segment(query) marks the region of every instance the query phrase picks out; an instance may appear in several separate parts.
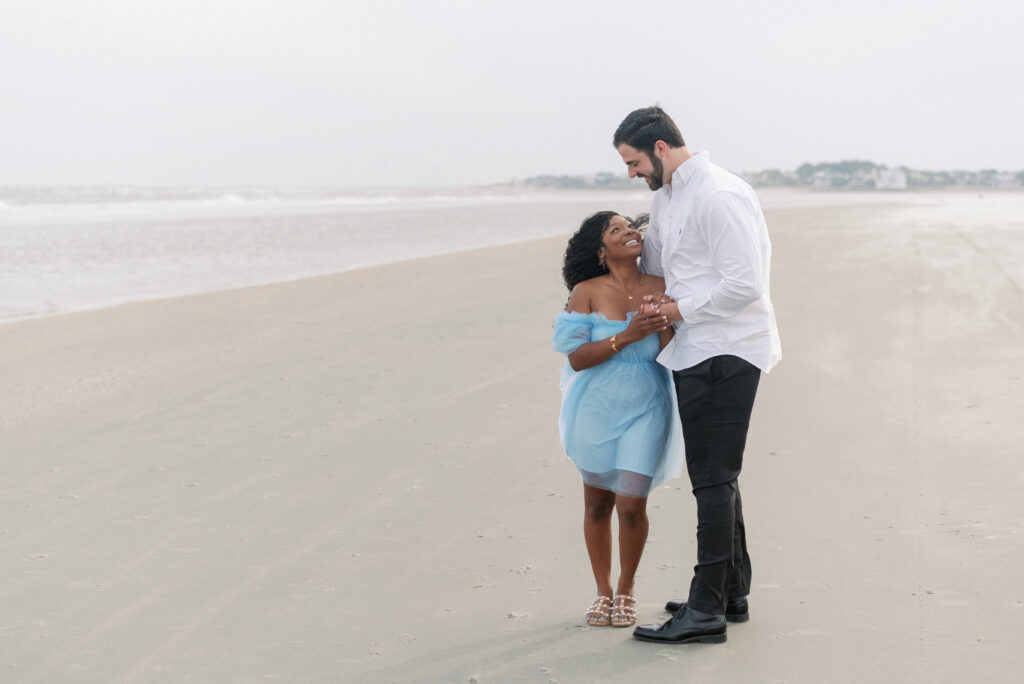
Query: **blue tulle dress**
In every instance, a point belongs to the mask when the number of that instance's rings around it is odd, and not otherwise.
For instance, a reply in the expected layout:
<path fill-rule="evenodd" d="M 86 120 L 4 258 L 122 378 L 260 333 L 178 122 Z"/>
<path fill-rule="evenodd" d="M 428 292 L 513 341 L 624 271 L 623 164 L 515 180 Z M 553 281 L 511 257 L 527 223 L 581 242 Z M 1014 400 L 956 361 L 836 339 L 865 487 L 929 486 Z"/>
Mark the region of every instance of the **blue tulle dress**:
<path fill-rule="evenodd" d="M 561 379 L 562 400 L 559 424 L 560 437 L 567 454 L 577 467 L 586 484 L 630 497 L 646 498 L 653 488 L 680 475 L 682 466 L 682 438 L 674 388 L 669 371 L 655 361 L 660 350 L 659 335 L 653 334 L 633 344 L 599 365 L 577 372 L 566 362 Z M 610 319 L 598 312 L 587 314 L 562 311 L 555 317 L 552 342 L 554 349 L 567 355 L 585 343 L 605 339 L 625 330 L 633 314 L 628 314 L 625 321 Z"/>

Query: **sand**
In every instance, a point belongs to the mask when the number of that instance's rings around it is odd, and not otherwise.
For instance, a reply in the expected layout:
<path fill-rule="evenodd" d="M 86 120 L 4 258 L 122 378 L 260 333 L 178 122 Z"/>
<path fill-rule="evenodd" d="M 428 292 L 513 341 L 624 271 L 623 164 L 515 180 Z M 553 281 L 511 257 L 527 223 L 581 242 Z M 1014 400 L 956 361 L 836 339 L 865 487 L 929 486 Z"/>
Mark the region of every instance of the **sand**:
<path fill-rule="evenodd" d="M 1024 594 L 1017 583 L 1024 562 L 1021 448 L 1024 438 L 1024 224 L 967 209 L 968 218 L 889 200 L 883 205 L 771 210 L 768 217 L 775 247 L 773 291 L 785 353 L 782 363 L 762 380 L 741 478 L 754 573 L 750 623 L 730 626 L 725 645 L 660 646 L 634 641 L 629 630 L 587 627 L 581 618 L 594 593 L 582 540 L 580 479 L 559 448 L 556 424 L 560 357 L 549 348 L 551 319 L 566 299 L 558 272 L 564 239 L 544 240 L 291 282 L 0 325 L 5 390 L 0 397 L 0 563 L 0 681 L 7 682 L 900 682 L 1015 681 L 1023 664 Z M 661 603 L 684 592 L 694 560 L 694 502 L 685 481 L 674 481 L 650 497 L 651 536 L 637 583 L 641 621 L 664 620 Z"/>

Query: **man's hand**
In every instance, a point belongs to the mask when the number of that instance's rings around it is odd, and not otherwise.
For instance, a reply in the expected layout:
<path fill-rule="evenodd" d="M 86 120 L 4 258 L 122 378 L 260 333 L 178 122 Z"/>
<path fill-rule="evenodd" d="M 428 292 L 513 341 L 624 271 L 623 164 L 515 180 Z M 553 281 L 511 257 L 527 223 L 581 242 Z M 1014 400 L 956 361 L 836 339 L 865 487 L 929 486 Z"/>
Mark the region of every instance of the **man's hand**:
<path fill-rule="evenodd" d="M 643 298 L 644 304 L 655 311 L 659 312 L 666 318 L 669 325 L 673 324 L 678 321 L 682 320 L 676 301 L 666 294 L 663 293 L 658 295 L 645 295 Z"/>

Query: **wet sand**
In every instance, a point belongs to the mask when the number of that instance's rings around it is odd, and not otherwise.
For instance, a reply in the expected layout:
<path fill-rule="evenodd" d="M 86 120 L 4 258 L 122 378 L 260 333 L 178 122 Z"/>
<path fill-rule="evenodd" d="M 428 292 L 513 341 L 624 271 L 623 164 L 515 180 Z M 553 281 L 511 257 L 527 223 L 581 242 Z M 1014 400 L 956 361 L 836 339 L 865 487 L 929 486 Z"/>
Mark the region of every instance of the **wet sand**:
<path fill-rule="evenodd" d="M 769 210 L 774 255 L 772 288 L 784 347 L 783 362 L 761 382 L 741 480 L 754 574 L 750 623 L 730 626 L 725 645 L 665 647 L 634 641 L 627 630 L 587 627 L 581 617 L 594 594 L 581 533 L 581 484 L 557 442 L 559 356 L 549 349 L 551 319 L 566 299 L 559 272 L 564 239 L 544 240 L 291 282 L 0 325 L 6 391 L 0 397 L 0 560 L 6 576 L 0 592 L 0 680 L 7 682 L 583 682 L 606 681 L 775 682 L 1010 682 L 1023 665 L 1024 595 L 1017 582 L 1024 559 L 1021 450 L 1024 437 L 1024 215 L 1021 194 L 994 199 L 964 195 L 955 206 L 922 207 L 920 202 Z M 651 536 L 637 583 L 641 621 L 662 620 L 662 601 L 684 592 L 694 560 L 695 507 L 685 481 L 674 481 L 650 499 Z"/>

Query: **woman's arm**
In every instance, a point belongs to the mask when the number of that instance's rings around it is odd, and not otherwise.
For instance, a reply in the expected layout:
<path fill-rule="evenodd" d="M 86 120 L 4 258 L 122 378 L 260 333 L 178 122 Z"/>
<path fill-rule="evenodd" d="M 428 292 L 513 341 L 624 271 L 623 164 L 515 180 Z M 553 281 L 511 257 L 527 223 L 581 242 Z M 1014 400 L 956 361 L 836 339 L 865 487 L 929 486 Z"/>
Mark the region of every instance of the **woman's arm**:
<path fill-rule="evenodd" d="M 568 355 L 569 364 L 576 372 L 596 366 L 606 361 L 628 345 L 643 339 L 664 325 L 661 315 L 650 312 L 642 311 L 633 317 L 624 331 L 606 339 L 584 343 Z M 588 314 L 592 312 L 589 291 L 582 283 L 573 289 L 567 307 L 567 311 Z"/>
<path fill-rule="evenodd" d="M 644 297 L 644 303 L 640 310 L 649 309 L 664 316 L 667 320 L 671 320 L 671 316 L 662 307 L 675 303 L 669 296 L 665 294 L 665 283 L 663 278 L 659 277 L 653 277 L 653 284 L 658 294 L 652 297 Z M 674 335 L 674 327 L 669 326 L 659 332 L 659 341 L 661 350 L 665 348 Z"/>
<path fill-rule="evenodd" d="M 664 349 L 674 336 L 674 328 L 670 326 L 660 332 L 660 348 Z"/>

